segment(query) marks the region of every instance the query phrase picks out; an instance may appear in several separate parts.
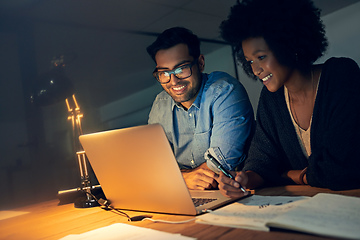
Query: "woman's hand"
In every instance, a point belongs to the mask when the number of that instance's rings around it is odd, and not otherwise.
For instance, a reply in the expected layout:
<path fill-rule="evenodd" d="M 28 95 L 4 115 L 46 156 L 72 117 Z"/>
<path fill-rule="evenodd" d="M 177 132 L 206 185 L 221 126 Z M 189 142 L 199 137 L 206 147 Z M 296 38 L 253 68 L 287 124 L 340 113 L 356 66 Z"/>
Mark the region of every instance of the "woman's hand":
<path fill-rule="evenodd" d="M 263 178 L 258 174 L 256 172 L 250 171 L 242 172 L 244 171 L 236 172 L 231 172 L 231 174 L 236 177 L 233 179 L 231 179 L 226 176 L 222 173 L 218 176 L 216 180 L 217 180 L 219 189 L 223 195 L 228 197 L 235 198 L 242 197 L 250 194 L 250 192 L 248 191 L 244 193 L 240 188 L 241 185 L 244 189 L 250 188 L 248 189 L 253 189 L 261 186 L 265 183 L 264 182 Z"/>
<path fill-rule="evenodd" d="M 246 186 L 248 182 L 248 177 L 246 173 L 241 171 L 239 172 L 234 172 L 235 171 L 231 172 L 231 174 L 236 177 L 234 179 L 230 179 L 230 178 L 226 176 L 221 172 L 217 180 L 219 184 L 218 186 L 221 193 L 225 196 L 232 198 L 236 198 L 245 196 L 249 194 L 249 192 L 245 192 L 245 193 L 240 189 L 240 185 L 241 186 L 246 189 Z"/>

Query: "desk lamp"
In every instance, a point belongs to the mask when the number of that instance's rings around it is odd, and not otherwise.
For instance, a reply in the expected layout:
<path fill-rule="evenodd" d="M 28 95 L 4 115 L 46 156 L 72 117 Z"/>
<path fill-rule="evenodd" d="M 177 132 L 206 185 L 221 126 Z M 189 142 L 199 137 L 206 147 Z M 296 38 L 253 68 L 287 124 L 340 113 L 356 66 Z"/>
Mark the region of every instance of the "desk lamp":
<path fill-rule="evenodd" d="M 73 86 L 70 81 L 66 76 L 64 72 L 64 56 L 52 59 L 52 69 L 48 72 L 39 78 L 38 84 L 35 87 L 34 92 L 31 97 L 31 101 L 40 106 L 49 105 L 64 99 L 69 113 L 68 120 L 71 120 L 72 124 L 73 140 L 73 144 L 80 171 L 81 183 L 81 187 L 71 190 L 59 191 L 59 195 L 73 192 L 77 193 L 81 192 L 82 197 L 78 198 L 74 203 L 75 207 L 81 208 L 98 206 L 97 201 L 92 197 L 91 192 L 93 188 L 90 183 L 90 179 L 88 171 L 87 161 L 85 153 L 79 141 L 79 137 L 82 133 L 81 120 L 83 116 L 81 112 L 75 96 Z M 80 194 L 74 194 L 77 196 Z"/>

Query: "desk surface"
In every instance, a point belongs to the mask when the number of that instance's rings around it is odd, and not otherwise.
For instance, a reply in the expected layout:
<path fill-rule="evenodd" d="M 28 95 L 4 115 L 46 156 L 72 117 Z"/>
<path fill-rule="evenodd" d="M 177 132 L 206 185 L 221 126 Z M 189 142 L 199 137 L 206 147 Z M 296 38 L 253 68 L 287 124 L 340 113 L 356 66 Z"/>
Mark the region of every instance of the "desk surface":
<path fill-rule="evenodd" d="M 98 207 L 83 209 L 74 208 L 73 204 L 69 204 L 58 206 L 59 200 L 54 200 L 15 209 L 12 210 L 30 212 L 30 213 L 0 221 L 0 239 L 58 239 L 71 234 L 78 234 L 116 223 L 126 223 L 131 225 L 149 228 L 172 233 L 179 233 L 185 236 L 190 236 L 199 239 L 275 239 L 297 239 L 302 240 L 307 239 L 314 240 L 327 239 L 327 238 L 306 234 L 283 231 L 277 231 L 265 232 L 234 228 L 216 226 L 204 224 L 199 224 L 194 221 L 182 224 L 154 223 L 150 221 L 132 222 L 128 222 L 125 218 L 110 211 L 105 211 Z M 345 191 L 334 191 L 306 186 L 285 186 L 283 187 L 266 188 L 255 191 L 255 194 L 263 195 L 300 196 L 312 196 L 320 192 L 336 193 L 341 194 L 360 197 L 360 189 Z M 152 214 L 154 219 L 177 221 L 187 220 L 194 217 L 188 216 L 180 216 L 164 214 Z M 131 217 L 142 213 L 131 211 L 126 211 Z"/>

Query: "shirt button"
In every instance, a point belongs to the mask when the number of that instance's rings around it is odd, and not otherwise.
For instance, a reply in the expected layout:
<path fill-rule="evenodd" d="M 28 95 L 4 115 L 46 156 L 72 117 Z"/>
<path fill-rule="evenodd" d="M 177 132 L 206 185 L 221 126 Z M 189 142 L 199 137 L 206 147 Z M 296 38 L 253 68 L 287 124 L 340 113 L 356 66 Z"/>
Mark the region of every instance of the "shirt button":
<path fill-rule="evenodd" d="M 192 114 L 190 112 L 189 116 L 192 117 Z"/>

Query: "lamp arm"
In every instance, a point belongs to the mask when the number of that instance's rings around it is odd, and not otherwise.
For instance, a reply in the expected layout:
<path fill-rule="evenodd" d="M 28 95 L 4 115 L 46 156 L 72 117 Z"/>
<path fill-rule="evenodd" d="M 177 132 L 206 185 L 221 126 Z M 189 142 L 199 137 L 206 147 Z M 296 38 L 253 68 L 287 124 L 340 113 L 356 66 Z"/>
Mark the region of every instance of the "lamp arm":
<path fill-rule="evenodd" d="M 71 120 L 73 133 L 73 141 L 74 149 L 76 152 L 81 178 L 82 184 L 82 188 L 86 191 L 90 191 L 90 179 L 87 165 L 85 152 L 82 147 L 79 141 L 79 136 L 82 135 L 82 130 L 81 119 L 84 115 L 80 112 L 80 108 L 78 104 L 74 93 L 71 97 L 65 99 L 66 104 L 68 109 L 69 117 L 68 115 L 68 120 Z"/>

